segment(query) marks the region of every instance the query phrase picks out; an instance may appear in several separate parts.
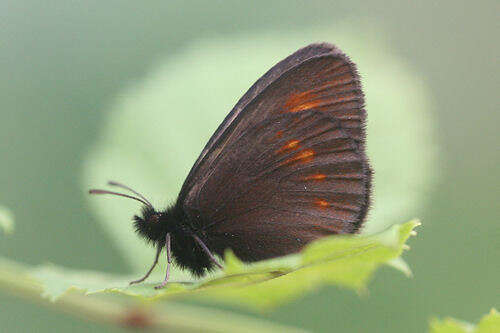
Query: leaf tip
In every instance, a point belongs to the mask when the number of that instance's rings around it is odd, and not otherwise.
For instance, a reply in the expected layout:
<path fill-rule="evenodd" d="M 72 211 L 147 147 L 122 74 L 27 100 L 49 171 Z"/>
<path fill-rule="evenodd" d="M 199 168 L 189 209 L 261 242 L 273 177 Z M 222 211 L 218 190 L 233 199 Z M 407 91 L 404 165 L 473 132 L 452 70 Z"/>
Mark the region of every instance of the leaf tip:
<path fill-rule="evenodd" d="M 409 278 L 413 277 L 413 274 L 408 264 L 401 257 L 397 257 L 387 262 L 387 265 L 396 269 L 402 272 L 405 276 Z"/>

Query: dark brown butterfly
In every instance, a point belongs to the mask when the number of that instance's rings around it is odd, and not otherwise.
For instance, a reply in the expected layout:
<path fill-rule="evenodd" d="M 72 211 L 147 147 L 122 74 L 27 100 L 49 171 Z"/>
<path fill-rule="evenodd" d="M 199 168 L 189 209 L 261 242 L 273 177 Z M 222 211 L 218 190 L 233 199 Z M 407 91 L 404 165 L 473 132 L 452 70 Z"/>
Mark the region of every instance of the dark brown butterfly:
<path fill-rule="evenodd" d="M 312 44 L 294 53 L 274 66 L 250 88 L 228 115 L 204 148 L 185 181 L 175 204 L 163 211 L 156 211 L 146 198 L 124 185 L 114 182 L 109 183 L 133 192 L 137 197 L 104 190 L 90 190 L 95 194 L 113 194 L 132 198 L 143 203 L 142 216 L 134 216 L 136 232 L 156 246 L 157 250 L 153 265 L 144 277 L 131 283 L 144 281 L 154 268 L 162 249 L 166 248 L 168 261 L 166 277 L 160 287 L 167 283 L 172 255 L 180 267 L 200 276 L 220 265 L 212 253 L 222 256 L 225 249 L 230 248 L 241 259 L 249 262 L 281 256 L 299 251 L 309 242 L 324 236 L 358 232 L 369 207 L 371 179 L 371 170 L 365 154 L 365 119 L 364 100 L 360 82 L 355 66 L 338 48 L 329 44 Z"/>

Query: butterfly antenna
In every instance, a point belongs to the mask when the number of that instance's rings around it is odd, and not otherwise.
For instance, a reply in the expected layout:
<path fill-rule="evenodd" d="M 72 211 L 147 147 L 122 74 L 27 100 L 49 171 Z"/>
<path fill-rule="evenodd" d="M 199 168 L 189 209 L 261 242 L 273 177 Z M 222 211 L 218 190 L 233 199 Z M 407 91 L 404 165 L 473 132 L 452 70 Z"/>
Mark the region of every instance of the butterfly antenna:
<path fill-rule="evenodd" d="M 153 206 L 150 201 L 141 194 L 140 193 L 125 185 L 124 184 L 113 181 L 108 181 L 108 185 L 113 186 L 119 187 L 123 189 L 127 190 L 133 193 L 143 200 L 148 203 L 149 206 L 153 207 Z"/>
<path fill-rule="evenodd" d="M 119 196 L 128 198 L 133 199 L 142 203 L 149 207 L 154 209 L 150 202 L 149 201 L 129 195 L 111 191 L 98 189 L 91 189 L 90 191 L 89 189 L 89 194 L 107 194 Z"/>

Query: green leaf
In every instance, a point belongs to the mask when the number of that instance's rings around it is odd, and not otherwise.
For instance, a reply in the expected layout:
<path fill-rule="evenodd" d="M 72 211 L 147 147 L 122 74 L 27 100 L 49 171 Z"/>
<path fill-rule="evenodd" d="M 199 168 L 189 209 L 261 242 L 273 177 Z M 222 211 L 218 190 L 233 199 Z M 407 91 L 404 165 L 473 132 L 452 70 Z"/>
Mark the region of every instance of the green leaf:
<path fill-rule="evenodd" d="M 4 207 L 0 206 L 0 229 L 2 229 L 3 230 L 5 234 L 12 234 L 14 231 L 14 217 L 11 211 Z"/>
<path fill-rule="evenodd" d="M 465 322 L 452 318 L 439 319 L 435 318 L 431 320 L 430 325 L 430 332 L 433 333 L 495 333 L 500 332 L 500 315 L 496 309 L 491 309 L 490 313 L 484 316 L 480 321 L 476 327 L 472 324 Z"/>
<path fill-rule="evenodd" d="M 498 311 L 493 308 L 489 311 L 491 312 L 483 317 L 478 324 L 475 332 L 478 333 L 496 333 L 500 332 L 500 315 Z"/>
<path fill-rule="evenodd" d="M 50 265 L 41 266 L 31 271 L 31 276 L 41 284 L 44 296 L 54 300 L 71 290 L 78 290 L 88 294 L 105 293 L 116 293 L 148 300 L 157 300 L 187 298 L 224 302 L 245 306 L 259 310 L 265 310 L 291 300 L 311 290 L 319 288 L 324 285 L 335 285 L 360 291 L 364 290 L 374 271 L 382 265 L 389 264 L 401 255 L 408 237 L 413 234 L 413 229 L 420 224 L 414 220 L 401 225 L 395 225 L 383 232 L 372 236 L 360 236 L 352 235 L 327 237 L 309 244 L 301 253 L 251 264 L 242 263 L 230 250 L 226 253 L 224 270 L 199 281 L 186 281 L 174 279 L 163 290 L 155 290 L 153 282 L 129 286 L 128 283 L 133 277 L 114 276 L 96 272 L 70 270 Z"/>
<path fill-rule="evenodd" d="M 188 172 L 209 138 L 236 102 L 255 81 L 275 63 L 299 48 L 316 41 L 327 41 L 337 44 L 357 63 L 365 91 L 368 120 L 368 154 L 375 170 L 373 204 L 362 232 L 368 234 L 380 231 L 404 218 L 413 216 L 423 201 L 439 167 L 436 149 L 435 121 L 430 94 L 426 89 L 418 70 L 411 67 L 390 48 L 390 44 L 379 38 L 385 33 L 373 32 L 373 26 L 354 25 L 348 23 L 308 30 L 237 35 L 191 41 L 182 49 L 152 67 L 150 74 L 121 92 L 108 112 L 109 116 L 103 128 L 103 132 L 86 159 L 83 178 L 83 189 L 104 185 L 110 179 L 124 182 L 149 197 L 158 209 L 162 209 L 175 199 Z M 135 234 L 130 218 L 139 211 L 136 202 L 115 198 L 87 197 L 94 212 L 133 269 L 138 275 L 147 269 L 154 256 L 154 250 L 146 246 Z M 172 274 L 175 279 L 192 280 L 188 274 L 175 269 Z"/>
<path fill-rule="evenodd" d="M 94 295 L 85 295 L 81 293 L 81 287 L 72 287 L 73 284 L 85 285 L 89 291 L 101 288 L 110 278 L 101 273 L 78 271 L 73 271 L 52 266 L 36 270 L 43 278 L 39 279 L 35 278 L 28 267 L 0 257 L 0 290 L 15 296 L 34 301 L 38 304 L 53 308 L 62 312 L 90 320 L 118 326 L 136 329 L 141 328 L 157 329 L 158 331 L 179 332 L 233 332 L 238 333 L 263 332 L 278 332 L 295 333 L 304 332 L 303 330 L 269 322 L 263 319 L 253 318 L 235 313 L 211 309 L 204 307 L 168 302 L 157 302 L 153 304 L 146 304 L 142 302 L 131 302 L 129 298 L 116 295 L 105 295 L 101 293 Z M 57 299 L 48 300 L 40 297 L 44 289 L 44 295 L 59 294 Z M 64 295 L 60 295 L 62 289 L 69 289 L 64 291 Z M 119 283 L 118 277 L 114 283 Z M 39 280 L 46 281 L 41 284 Z"/>
<path fill-rule="evenodd" d="M 433 333 L 469 333 L 473 332 L 473 327 L 471 324 L 464 322 L 451 318 L 446 318 L 442 320 L 436 319 L 431 320 L 430 327 L 430 332 Z"/>

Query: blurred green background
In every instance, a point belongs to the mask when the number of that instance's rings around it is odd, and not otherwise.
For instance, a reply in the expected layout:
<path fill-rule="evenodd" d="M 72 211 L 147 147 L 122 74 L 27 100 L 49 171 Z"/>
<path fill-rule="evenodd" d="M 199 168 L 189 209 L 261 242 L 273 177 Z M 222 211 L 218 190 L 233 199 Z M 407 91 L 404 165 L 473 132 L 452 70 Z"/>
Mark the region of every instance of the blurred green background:
<path fill-rule="evenodd" d="M 30 264 L 53 262 L 67 267 L 129 273 L 129 264 L 92 212 L 82 186 L 82 178 L 89 151 L 102 135 L 117 97 L 133 84 L 139 84 L 159 62 L 182 58 L 183 50 L 205 36 L 220 40 L 234 40 L 238 35 L 283 36 L 344 22 L 342 27 L 353 34 L 370 29 L 370 37 L 362 36 L 361 41 L 372 38 L 384 40 L 392 54 L 422 79 L 433 103 L 432 118 L 434 131 L 431 149 L 438 151 L 437 179 L 424 196 L 424 203 L 414 212 L 424 223 L 405 258 L 412 267 L 415 277 L 410 280 L 388 269 L 378 272 L 369 287 L 370 294 L 360 298 L 350 291 L 326 288 L 264 316 L 269 319 L 318 331 L 361 332 L 421 332 L 426 330 L 428 317 L 449 315 L 474 322 L 492 306 L 499 306 L 498 279 L 500 268 L 498 264 L 500 231 L 494 219 L 498 217 L 498 176 L 500 157 L 498 153 L 498 105 L 495 98 L 498 88 L 498 44 L 493 39 L 500 32 L 497 21 L 498 1 L 468 2 L 450 1 L 410 3 L 398 1 L 370 2 L 352 1 L 151 1 L 146 4 L 133 2 L 1 1 L 0 6 L 0 204 L 9 207 L 16 216 L 16 234 L 0 240 L 0 255 Z M 0 293 L 0 323 L 7 332 L 71 330 L 78 332 L 109 329 L 50 311 Z M 260 74 L 291 50 L 276 46 L 277 58 L 266 62 Z M 226 108 L 208 122 L 209 126 L 215 126 L 230 109 Z M 202 146 L 207 137 L 192 138 Z M 181 110 L 187 117 L 198 110 Z M 233 103 L 240 97 L 228 92 Z M 413 217 L 401 212 L 401 219 Z M 355 60 L 362 55 L 350 54 Z"/>

